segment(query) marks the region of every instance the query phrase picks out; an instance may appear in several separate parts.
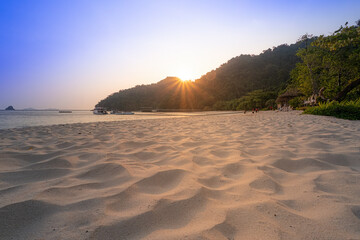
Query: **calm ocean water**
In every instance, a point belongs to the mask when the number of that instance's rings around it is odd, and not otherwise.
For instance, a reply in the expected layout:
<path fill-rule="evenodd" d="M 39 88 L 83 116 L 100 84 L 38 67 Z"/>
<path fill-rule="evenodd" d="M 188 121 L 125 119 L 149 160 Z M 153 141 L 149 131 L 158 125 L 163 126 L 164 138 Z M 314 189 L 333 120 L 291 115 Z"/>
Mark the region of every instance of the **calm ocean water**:
<path fill-rule="evenodd" d="M 57 111 L 0 111 L 0 129 L 17 128 L 32 126 L 52 125 L 57 124 L 82 123 L 104 121 L 119 121 L 132 120 L 149 119 L 169 117 L 175 117 L 176 115 L 163 114 L 145 113 L 136 113 L 133 115 L 113 115 L 109 114 L 105 115 L 95 115 L 90 111 L 72 111 L 72 113 L 60 113 Z"/>

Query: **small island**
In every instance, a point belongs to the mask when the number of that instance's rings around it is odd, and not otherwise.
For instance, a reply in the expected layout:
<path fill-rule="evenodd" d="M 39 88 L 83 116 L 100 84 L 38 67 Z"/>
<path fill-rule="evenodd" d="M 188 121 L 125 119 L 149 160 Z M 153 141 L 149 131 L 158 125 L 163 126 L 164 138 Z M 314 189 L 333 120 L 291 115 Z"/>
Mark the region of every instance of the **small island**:
<path fill-rule="evenodd" d="M 15 109 L 14 110 L 13 106 L 9 106 L 4 110 L 9 110 L 14 111 Z"/>

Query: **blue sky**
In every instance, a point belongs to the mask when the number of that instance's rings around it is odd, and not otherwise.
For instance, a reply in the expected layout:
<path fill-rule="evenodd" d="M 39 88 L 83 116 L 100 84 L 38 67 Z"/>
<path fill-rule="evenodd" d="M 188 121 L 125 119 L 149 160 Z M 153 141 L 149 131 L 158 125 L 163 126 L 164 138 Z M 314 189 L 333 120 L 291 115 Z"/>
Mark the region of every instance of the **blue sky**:
<path fill-rule="evenodd" d="M 141 84 L 155 83 L 168 76 L 176 76 L 187 79 L 195 79 L 232 58 L 241 54 L 259 54 L 263 50 L 285 43 L 292 44 L 302 35 L 306 33 L 317 35 L 331 33 L 347 21 L 352 25 L 356 20 L 360 19 L 360 0 L 328 1 L 279 1 L 241 0 L 235 1 L 217 0 L 168 1 L 146 0 L 141 1 L 99 0 L 32 0 L 27 1 L 11 0 L 0 0 L 0 110 L 12 104 L 17 109 L 31 107 L 39 108 L 90 109 L 100 100 L 113 92 Z"/>

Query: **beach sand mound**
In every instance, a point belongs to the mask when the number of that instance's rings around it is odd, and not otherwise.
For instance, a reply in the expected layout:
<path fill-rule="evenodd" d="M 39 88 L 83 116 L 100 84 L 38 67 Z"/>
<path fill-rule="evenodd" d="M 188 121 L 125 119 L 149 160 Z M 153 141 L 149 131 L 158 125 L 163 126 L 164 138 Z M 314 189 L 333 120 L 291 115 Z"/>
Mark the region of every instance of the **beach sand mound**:
<path fill-rule="evenodd" d="M 182 118 L 75 124 L 0 130 L 0 239 L 179 239 L 360 239 L 360 122 L 343 120 L 327 117 L 303 115 L 296 111 L 287 113 L 277 112 L 262 112 L 255 114 L 234 114 L 201 115 Z"/>

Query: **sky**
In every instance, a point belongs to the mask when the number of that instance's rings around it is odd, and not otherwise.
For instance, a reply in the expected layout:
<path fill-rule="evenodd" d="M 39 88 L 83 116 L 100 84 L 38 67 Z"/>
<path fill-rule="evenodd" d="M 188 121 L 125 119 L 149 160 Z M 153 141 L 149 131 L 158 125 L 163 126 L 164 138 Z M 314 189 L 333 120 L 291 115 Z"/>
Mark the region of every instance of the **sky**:
<path fill-rule="evenodd" d="M 185 80 L 195 80 L 236 56 L 243 54 L 259 54 L 264 50 L 283 44 L 295 43 L 300 36 L 306 33 L 317 35 L 328 35 L 336 30 L 347 21 L 352 25 L 360 18 L 360 0 L 318 0 L 291 1 L 287 0 L 158 0 L 19 0 L 0 0 L 0 110 L 12 105 L 16 109 L 28 108 L 91 109 L 102 99 L 115 92 L 138 85 L 155 83 L 169 76 L 176 76 Z"/>

